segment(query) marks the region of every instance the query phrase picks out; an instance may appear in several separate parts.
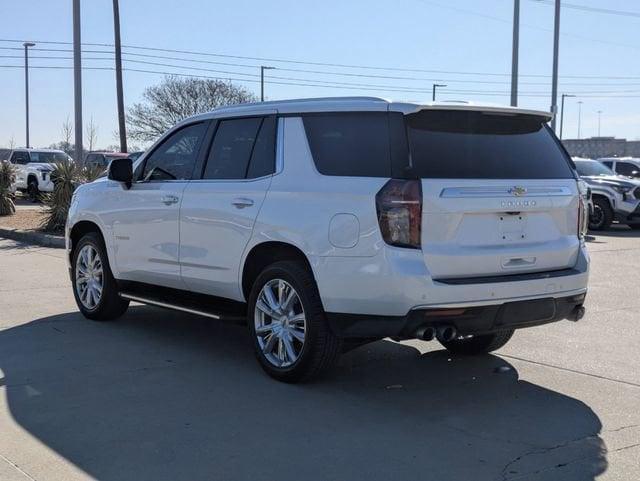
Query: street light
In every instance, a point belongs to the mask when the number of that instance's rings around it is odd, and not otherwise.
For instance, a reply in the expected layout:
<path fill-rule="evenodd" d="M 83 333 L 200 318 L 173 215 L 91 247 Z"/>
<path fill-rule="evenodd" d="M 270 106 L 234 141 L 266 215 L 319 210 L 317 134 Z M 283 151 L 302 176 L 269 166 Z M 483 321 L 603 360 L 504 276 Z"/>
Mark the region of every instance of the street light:
<path fill-rule="evenodd" d="M 514 0 L 513 36 L 512 45 L 512 66 L 511 89 L 511 106 L 517 106 L 518 90 L 518 62 L 519 40 L 519 32 L 520 0 Z"/>
<path fill-rule="evenodd" d="M 267 66 L 260 66 L 261 80 L 260 79 L 261 85 L 261 102 L 264 102 L 264 71 L 266 70 L 270 70 L 275 69 L 275 67 Z"/>
<path fill-rule="evenodd" d="M 580 139 L 581 137 L 581 108 L 583 103 L 582 101 L 578 101 L 578 129 L 577 138 Z"/>
<path fill-rule="evenodd" d="M 29 87 L 28 64 L 28 47 L 34 47 L 36 43 L 28 42 L 23 43 L 24 49 L 24 53 L 25 63 L 24 61 L 25 69 L 25 98 L 26 120 L 26 148 L 30 148 L 29 131 Z"/>
<path fill-rule="evenodd" d="M 560 0 L 555 0 L 554 27 L 553 58 L 552 85 L 551 110 L 553 114 L 551 122 L 551 127 L 554 133 L 556 129 L 557 105 L 558 75 L 559 49 L 560 21 L 561 8 Z"/>
<path fill-rule="evenodd" d="M 563 137 L 563 124 L 564 110 L 564 106 L 565 98 L 570 97 L 576 97 L 576 95 L 570 94 L 562 94 L 561 99 L 561 107 L 560 124 L 560 128 L 559 137 L 561 141 Z"/>
<path fill-rule="evenodd" d="M 598 115 L 598 137 L 602 136 L 601 135 L 601 118 L 602 110 L 599 110 L 597 111 Z"/>
<path fill-rule="evenodd" d="M 432 93 L 432 101 L 435 101 L 436 99 L 436 88 L 443 87 L 447 87 L 447 85 L 445 84 L 433 84 Z"/>

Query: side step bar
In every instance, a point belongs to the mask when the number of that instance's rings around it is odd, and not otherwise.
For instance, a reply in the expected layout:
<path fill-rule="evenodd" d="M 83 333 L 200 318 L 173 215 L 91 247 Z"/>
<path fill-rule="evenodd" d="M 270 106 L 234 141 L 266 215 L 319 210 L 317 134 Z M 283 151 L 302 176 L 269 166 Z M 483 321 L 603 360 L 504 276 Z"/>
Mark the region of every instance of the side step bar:
<path fill-rule="evenodd" d="M 119 296 L 126 299 L 141 303 L 165 308 L 189 313 L 203 316 L 219 320 L 222 319 L 222 316 L 217 314 L 189 308 L 175 304 L 171 304 L 153 299 L 148 299 L 122 292 Z"/>
<path fill-rule="evenodd" d="M 206 317 L 213 319 L 241 323 L 246 322 L 246 304 L 208 295 L 181 290 L 130 282 L 124 283 L 119 283 L 119 297 L 145 304 Z"/>

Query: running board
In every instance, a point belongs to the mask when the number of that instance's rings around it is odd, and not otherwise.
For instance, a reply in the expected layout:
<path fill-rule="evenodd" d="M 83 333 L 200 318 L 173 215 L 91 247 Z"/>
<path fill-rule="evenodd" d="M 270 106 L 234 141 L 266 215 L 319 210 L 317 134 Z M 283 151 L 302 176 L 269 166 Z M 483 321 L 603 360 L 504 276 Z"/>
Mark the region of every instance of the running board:
<path fill-rule="evenodd" d="M 128 283 L 124 285 L 118 285 L 121 289 L 118 295 L 122 298 L 145 304 L 178 311 L 224 321 L 246 322 L 246 304 L 206 295 L 192 292 L 136 283 Z"/>

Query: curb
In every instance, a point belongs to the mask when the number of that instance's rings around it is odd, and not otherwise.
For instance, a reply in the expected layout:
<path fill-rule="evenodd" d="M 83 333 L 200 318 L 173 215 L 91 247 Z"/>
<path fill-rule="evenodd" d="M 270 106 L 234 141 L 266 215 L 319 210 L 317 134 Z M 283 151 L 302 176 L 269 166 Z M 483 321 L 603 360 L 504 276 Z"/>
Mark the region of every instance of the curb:
<path fill-rule="evenodd" d="M 39 232 L 14 229 L 0 228 L 0 238 L 10 239 L 21 242 L 45 247 L 58 248 L 65 248 L 65 240 L 63 237 Z"/>

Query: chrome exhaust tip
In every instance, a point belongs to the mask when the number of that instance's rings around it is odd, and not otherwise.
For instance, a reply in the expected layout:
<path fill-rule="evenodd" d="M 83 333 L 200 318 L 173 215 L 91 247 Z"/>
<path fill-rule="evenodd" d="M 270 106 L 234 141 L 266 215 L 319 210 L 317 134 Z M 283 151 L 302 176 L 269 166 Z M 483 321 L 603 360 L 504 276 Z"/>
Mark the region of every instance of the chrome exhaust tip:
<path fill-rule="evenodd" d="M 430 341 L 434 339 L 436 336 L 436 330 L 434 327 L 428 326 L 423 326 L 416 331 L 416 338 L 426 341 Z"/>
<path fill-rule="evenodd" d="M 453 326 L 441 326 L 437 328 L 437 333 L 436 335 L 439 341 L 444 342 L 448 342 L 454 340 L 457 336 L 457 329 Z"/>

